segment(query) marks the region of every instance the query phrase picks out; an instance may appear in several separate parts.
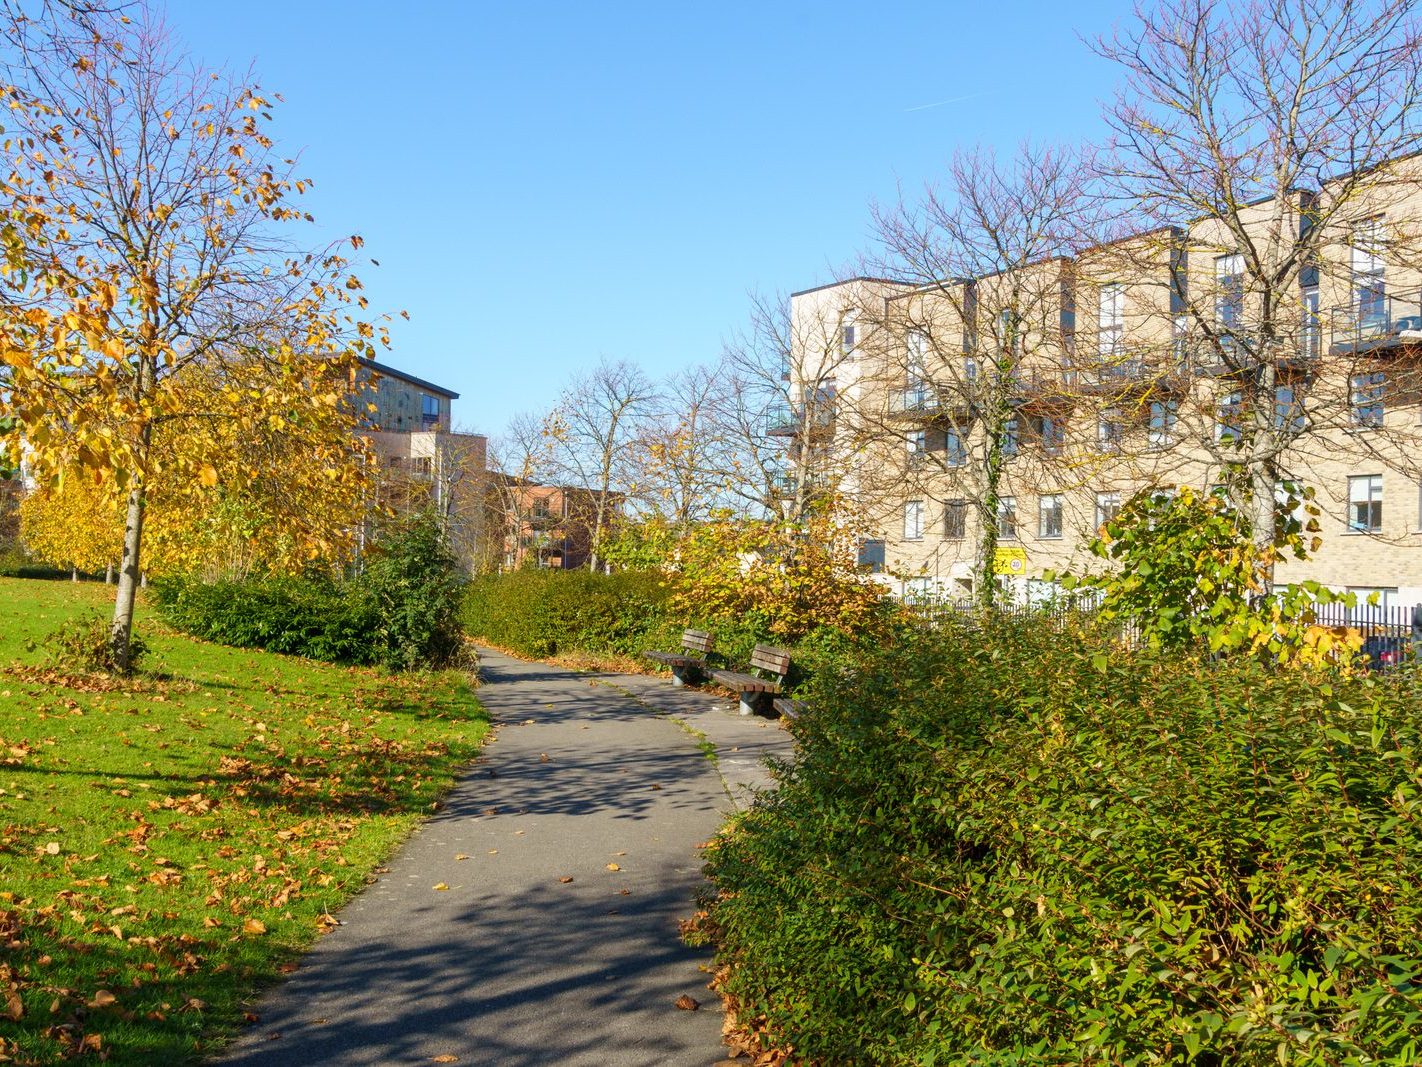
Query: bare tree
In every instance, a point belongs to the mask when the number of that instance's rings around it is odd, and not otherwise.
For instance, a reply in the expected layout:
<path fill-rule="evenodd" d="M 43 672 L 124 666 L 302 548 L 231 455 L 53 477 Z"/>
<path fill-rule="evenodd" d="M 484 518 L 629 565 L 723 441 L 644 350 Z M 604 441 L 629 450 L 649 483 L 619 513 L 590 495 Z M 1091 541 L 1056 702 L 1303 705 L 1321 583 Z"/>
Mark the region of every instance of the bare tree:
<path fill-rule="evenodd" d="M 1092 168 L 1080 154 L 1063 149 L 1023 147 L 1007 162 L 982 149 L 955 155 L 946 182 L 927 188 L 920 199 L 873 212 L 880 251 L 873 266 L 911 285 L 862 315 L 875 321 L 879 374 L 877 437 L 899 443 L 878 469 L 886 485 L 911 486 L 938 488 L 977 517 L 974 590 L 981 604 L 991 607 L 997 594 L 995 568 L 1000 532 L 1016 521 L 1010 512 L 1009 471 L 1061 463 L 1067 449 L 1066 416 L 1075 403 L 1073 256 L 1099 239 L 1103 228 L 1092 212 Z M 966 515 L 949 515 L 944 521 L 964 524 Z"/>
<path fill-rule="evenodd" d="M 677 530 L 705 517 L 726 499 L 726 488 L 737 479 L 736 471 L 725 469 L 728 428 L 721 419 L 726 382 L 722 367 L 697 365 L 674 373 L 660 390 L 658 409 L 647 421 L 635 453 L 642 472 L 636 480 L 641 485 L 644 504 Z"/>
<path fill-rule="evenodd" d="M 637 447 L 647 423 L 654 412 L 659 392 L 641 369 L 625 361 L 613 362 L 604 359 L 590 372 L 574 379 L 546 420 L 547 435 L 554 442 L 553 468 L 560 478 L 592 494 L 587 506 L 591 512 L 590 535 L 590 565 L 595 571 L 602 565 L 601 546 L 611 523 L 628 497 L 639 495 L 645 488 L 638 480 Z"/>
<path fill-rule="evenodd" d="M 553 477 L 552 463 L 554 442 L 548 436 L 545 416 L 525 412 L 516 414 L 501 433 L 490 442 L 488 458 L 490 481 L 488 498 L 490 543 L 500 542 L 498 559 L 492 561 L 497 567 L 518 566 L 522 559 L 522 540 L 532 528 L 537 495 L 529 491 L 530 487 L 541 485 Z"/>
<path fill-rule="evenodd" d="M 1278 485 L 1297 479 L 1322 453 L 1366 449 L 1415 471 L 1415 450 L 1378 431 L 1339 438 L 1343 431 L 1381 428 L 1384 393 L 1416 373 L 1399 371 L 1398 355 L 1415 349 L 1399 342 L 1397 322 L 1422 313 L 1414 294 L 1410 314 L 1386 290 L 1383 271 L 1405 271 L 1422 287 L 1412 267 L 1422 233 L 1415 197 L 1422 139 L 1422 30 L 1411 0 L 1185 0 L 1138 6 L 1133 26 L 1095 45 L 1125 72 L 1124 86 L 1106 113 L 1113 135 L 1107 173 L 1113 194 L 1147 226 L 1188 226 L 1174 342 L 1184 365 L 1215 387 L 1196 393 L 1196 403 L 1215 406 L 1216 432 L 1201 435 L 1234 503 L 1262 549 L 1273 541 L 1279 516 Z M 1272 564 L 1264 551 L 1263 584 L 1272 582 Z"/>

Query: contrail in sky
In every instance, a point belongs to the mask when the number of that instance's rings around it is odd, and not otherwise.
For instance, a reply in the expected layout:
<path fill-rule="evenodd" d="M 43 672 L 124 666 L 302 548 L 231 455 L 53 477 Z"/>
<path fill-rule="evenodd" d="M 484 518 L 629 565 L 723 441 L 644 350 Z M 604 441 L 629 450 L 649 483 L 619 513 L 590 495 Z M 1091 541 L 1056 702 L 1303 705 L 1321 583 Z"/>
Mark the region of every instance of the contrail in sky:
<path fill-rule="evenodd" d="M 947 99 L 940 101 L 912 107 L 904 109 L 905 113 L 925 110 L 972 99 L 986 94 L 985 91 L 980 91 Z"/>

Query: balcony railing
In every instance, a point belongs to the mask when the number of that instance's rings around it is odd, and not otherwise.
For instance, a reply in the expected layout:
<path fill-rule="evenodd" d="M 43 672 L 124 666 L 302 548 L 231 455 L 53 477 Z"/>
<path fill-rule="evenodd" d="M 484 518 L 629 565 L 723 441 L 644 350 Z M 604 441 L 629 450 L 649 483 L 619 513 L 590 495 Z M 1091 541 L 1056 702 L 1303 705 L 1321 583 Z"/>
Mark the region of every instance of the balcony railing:
<path fill-rule="evenodd" d="M 937 392 L 926 385 L 913 385 L 897 391 L 891 394 L 889 410 L 890 415 L 909 416 L 927 416 L 937 414 L 940 409 L 940 402 Z"/>
<path fill-rule="evenodd" d="M 1395 295 L 1363 293 L 1350 305 L 1333 309 L 1329 317 L 1330 350 L 1334 352 L 1362 352 L 1422 344 L 1422 290 Z"/>
<path fill-rule="evenodd" d="M 817 403 L 805 408 L 780 401 L 769 408 L 765 416 L 765 433 L 769 436 L 794 437 L 809 433 L 823 432 L 831 428 L 834 421 L 834 411 L 831 403 Z"/>

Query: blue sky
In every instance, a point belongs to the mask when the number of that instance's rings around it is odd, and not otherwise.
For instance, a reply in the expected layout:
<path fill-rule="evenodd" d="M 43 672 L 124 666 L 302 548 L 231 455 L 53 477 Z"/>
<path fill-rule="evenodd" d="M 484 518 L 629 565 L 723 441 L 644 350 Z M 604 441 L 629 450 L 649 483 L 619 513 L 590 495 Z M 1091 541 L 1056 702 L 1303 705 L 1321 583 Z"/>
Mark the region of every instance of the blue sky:
<path fill-rule="evenodd" d="M 869 203 L 917 189 L 940 173 L 954 149 L 983 143 L 1009 150 L 1023 139 L 1078 139 L 1099 135 L 1099 102 L 1110 94 L 1114 73 L 1081 43 L 1129 14 L 1126 3 L 703 3 L 522 3 L 295 0 L 255 14 L 251 6 L 172 0 L 167 21 L 198 59 L 210 66 L 254 67 L 263 87 L 284 97 L 273 132 L 317 185 L 308 201 L 326 236 L 360 232 L 378 266 L 361 269 L 374 305 L 411 313 L 395 325 L 389 362 L 462 393 L 453 410 L 458 427 L 495 434 L 515 411 L 546 409 L 572 375 L 603 357 L 634 360 L 656 375 L 713 358 L 748 318 L 748 291 L 787 292 L 828 281 L 869 242 Z"/>

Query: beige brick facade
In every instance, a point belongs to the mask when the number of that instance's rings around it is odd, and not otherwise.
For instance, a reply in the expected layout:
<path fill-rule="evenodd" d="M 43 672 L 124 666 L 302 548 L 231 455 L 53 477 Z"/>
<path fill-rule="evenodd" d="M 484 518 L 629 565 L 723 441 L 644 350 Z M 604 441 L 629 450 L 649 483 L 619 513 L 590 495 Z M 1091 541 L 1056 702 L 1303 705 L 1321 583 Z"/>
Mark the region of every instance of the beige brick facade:
<path fill-rule="evenodd" d="M 1281 430 L 1280 477 L 1313 488 L 1320 511 L 1322 546 L 1309 561 L 1279 567 L 1278 582 L 1318 581 L 1337 590 L 1381 591 L 1387 604 L 1422 604 L 1422 214 L 1418 162 L 1409 159 L 1352 199 L 1333 223 L 1321 257 L 1301 270 L 1279 317 L 1291 324 L 1271 369 L 1272 413 L 1256 400 L 1257 413 L 1236 403 L 1239 371 L 1219 363 L 1209 317 L 1252 316 L 1261 297 L 1243 283 L 1230 236 L 1209 223 L 1142 234 L 1007 275 L 917 288 L 858 279 L 791 297 L 795 336 L 840 335 L 848 322 L 855 330 L 831 376 L 835 386 L 834 448 L 855 458 L 845 486 L 862 506 L 871 531 L 883 544 L 887 580 L 900 592 L 970 593 L 979 517 L 973 505 L 987 445 L 974 412 L 985 392 L 983 346 L 1013 344 L 1011 449 L 1000 490 L 1015 503 L 1015 529 L 1005 522 L 1003 545 L 1023 548 L 1027 566 L 1008 583 L 1026 596 L 1044 572 L 1100 566 L 1087 550 L 1104 511 L 1143 487 L 1189 485 L 1209 492 L 1239 444 L 1230 427 L 1256 417 Z M 1287 228 L 1308 225 L 1310 206 L 1333 190 L 1250 206 L 1249 225 Z"/>

